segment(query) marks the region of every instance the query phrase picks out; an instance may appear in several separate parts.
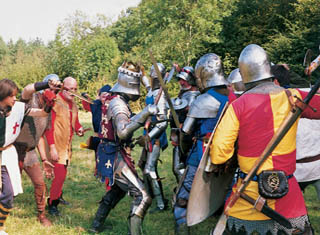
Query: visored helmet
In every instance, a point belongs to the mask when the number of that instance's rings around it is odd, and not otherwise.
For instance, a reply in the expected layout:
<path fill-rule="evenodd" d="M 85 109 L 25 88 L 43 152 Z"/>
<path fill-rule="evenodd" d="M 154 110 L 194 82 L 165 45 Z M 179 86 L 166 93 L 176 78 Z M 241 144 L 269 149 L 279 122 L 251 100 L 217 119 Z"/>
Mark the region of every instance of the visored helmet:
<path fill-rule="evenodd" d="M 223 85 L 228 85 L 227 81 L 224 77 L 223 65 L 221 60 L 218 55 L 217 55 L 213 53 L 208 53 L 201 57 L 197 62 L 195 69 L 195 74 L 197 78 L 201 80 L 201 84 L 203 89 L 209 87 L 211 87 Z"/>
<path fill-rule="evenodd" d="M 140 79 L 142 75 L 142 73 L 139 66 L 138 66 L 131 62 L 124 62 L 118 69 L 118 80 L 117 82 L 110 91 L 113 92 L 122 93 L 132 95 L 140 95 Z"/>
<path fill-rule="evenodd" d="M 249 83 L 258 81 L 266 79 L 273 77 L 273 75 L 271 72 L 271 67 L 269 59 L 267 54 L 265 50 L 261 47 L 255 44 L 250 44 L 243 49 L 240 55 L 238 62 L 241 76 L 242 76 L 243 83 Z"/>
<path fill-rule="evenodd" d="M 160 88 L 160 84 L 157 73 L 154 67 L 154 65 L 152 65 L 150 69 L 150 73 L 152 90 Z M 166 69 L 164 65 L 161 63 L 157 63 L 157 65 L 162 76 L 163 79 L 165 74 L 166 73 Z"/>
<path fill-rule="evenodd" d="M 182 79 L 188 82 L 190 85 L 195 86 L 196 84 L 195 76 L 194 75 L 194 71 L 193 67 L 187 66 L 186 66 L 182 68 L 176 76 L 178 79 Z"/>

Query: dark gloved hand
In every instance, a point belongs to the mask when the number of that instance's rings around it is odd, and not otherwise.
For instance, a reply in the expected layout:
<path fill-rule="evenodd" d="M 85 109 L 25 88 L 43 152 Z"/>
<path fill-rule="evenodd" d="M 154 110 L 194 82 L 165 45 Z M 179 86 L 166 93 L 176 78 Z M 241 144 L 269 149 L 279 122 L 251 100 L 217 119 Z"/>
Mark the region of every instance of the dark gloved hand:
<path fill-rule="evenodd" d="M 151 140 L 150 139 L 148 135 L 144 136 L 146 135 L 142 135 L 138 137 L 135 143 L 136 144 L 137 144 L 142 147 L 145 147 L 147 142 Z"/>
<path fill-rule="evenodd" d="M 83 93 L 82 91 L 81 96 L 87 99 L 89 98 L 88 93 L 84 92 Z"/>

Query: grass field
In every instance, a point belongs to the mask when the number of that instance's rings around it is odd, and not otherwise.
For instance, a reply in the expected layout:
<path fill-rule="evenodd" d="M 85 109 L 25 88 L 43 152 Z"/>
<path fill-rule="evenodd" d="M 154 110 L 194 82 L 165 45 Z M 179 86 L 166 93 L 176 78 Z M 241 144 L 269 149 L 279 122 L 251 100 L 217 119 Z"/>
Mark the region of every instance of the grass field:
<path fill-rule="evenodd" d="M 97 181 L 93 175 L 94 163 L 94 155 L 93 151 L 80 149 L 79 144 L 85 141 L 91 133 L 87 132 L 84 138 L 75 137 L 73 143 L 73 158 L 71 164 L 68 168 L 68 174 L 64 186 L 64 197 L 67 201 L 72 202 L 70 206 L 58 205 L 63 216 L 54 218 L 49 216 L 55 225 L 47 229 L 43 227 L 36 221 L 36 208 L 33 191 L 33 187 L 29 178 L 23 173 L 23 183 L 24 193 L 15 198 L 14 208 L 6 223 L 6 231 L 11 235 L 44 235 L 48 234 L 52 235 L 63 234 L 73 235 L 78 234 L 90 234 L 86 231 L 90 226 L 97 208 L 99 201 L 105 192 L 104 185 Z M 160 214 L 147 214 L 144 220 L 144 232 L 148 235 L 174 235 L 174 220 L 171 205 L 170 209 Z M 131 199 L 128 195 L 111 212 L 107 221 L 114 227 L 109 231 L 105 231 L 100 234 L 121 235 L 127 235 L 127 216 L 128 216 Z M 172 195 L 172 190 L 175 185 L 175 180 L 171 170 L 172 147 L 170 145 L 161 155 L 162 164 L 159 163 L 159 168 L 160 176 L 165 178 L 163 182 L 166 198 L 171 199 Z M 314 187 L 308 187 L 305 194 L 305 197 L 311 221 L 316 232 L 316 234 L 320 234 L 320 203 L 317 199 Z M 217 218 L 210 218 L 205 221 L 191 228 L 191 235 L 208 234 L 217 221 Z M 80 122 L 86 127 L 91 127 L 91 118 L 90 114 L 80 113 Z M 137 161 L 141 150 L 140 146 L 133 150 L 133 158 Z M 49 190 L 51 182 L 47 181 L 47 187 Z M 152 207 L 156 206 L 153 203 Z"/>

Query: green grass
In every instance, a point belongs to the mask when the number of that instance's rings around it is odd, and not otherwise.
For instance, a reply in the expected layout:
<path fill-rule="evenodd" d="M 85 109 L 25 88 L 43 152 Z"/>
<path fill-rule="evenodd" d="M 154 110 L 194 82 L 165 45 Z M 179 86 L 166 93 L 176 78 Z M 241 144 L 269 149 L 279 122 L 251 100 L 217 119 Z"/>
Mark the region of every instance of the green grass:
<path fill-rule="evenodd" d="M 104 184 L 97 181 L 93 175 L 94 165 L 94 155 L 93 151 L 80 149 L 79 144 L 87 139 L 92 134 L 87 132 L 84 138 L 74 137 L 73 146 L 73 156 L 71 164 L 68 168 L 68 174 L 64 186 L 64 197 L 67 201 L 72 202 L 70 206 L 59 205 L 62 216 L 56 218 L 49 216 L 55 225 L 47 229 L 43 227 L 36 221 L 36 207 L 33 192 L 33 187 L 29 178 L 23 173 L 23 183 L 24 193 L 15 198 L 14 208 L 6 223 L 6 231 L 11 235 L 26 235 L 66 234 L 70 235 L 81 234 L 90 234 L 86 231 L 90 226 L 97 208 L 98 203 L 105 192 Z M 171 206 L 170 209 L 160 214 L 147 214 L 144 220 L 144 230 L 147 235 L 174 235 L 174 219 Z M 130 196 L 126 196 L 111 212 L 107 220 L 114 228 L 110 231 L 105 231 L 100 234 L 121 235 L 127 235 L 127 218 L 129 211 L 131 200 Z M 161 155 L 162 164 L 159 162 L 159 168 L 160 176 L 165 178 L 163 182 L 165 197 L 171 200 L 172 196 L 172 190 L 175 185 L 175 179 L 171 170 L 172 147 L 170 145 Z M 305 196 L 310 217 L 313 227 L 318 235 L 320 232 L 320 203 L 317 199 L 316 193 L 314 187 L 308 187 L 306 191 Z M 191 228 L 191 234 L 195 235 L 208 234 L 217 221 L 217 218 L 210 218 L 205 221 Z M 90 114 L 80 113 L 80 122 L 86 127 L 91 127 L 91 118 Z M 137 163 L 142 148 L 137 146 L 133 151 L 133 157 Z M 50 188 L 51 182 L 47 181 L 47 188 Z M 156 206 L 153 203 L 152 207 Z"/>

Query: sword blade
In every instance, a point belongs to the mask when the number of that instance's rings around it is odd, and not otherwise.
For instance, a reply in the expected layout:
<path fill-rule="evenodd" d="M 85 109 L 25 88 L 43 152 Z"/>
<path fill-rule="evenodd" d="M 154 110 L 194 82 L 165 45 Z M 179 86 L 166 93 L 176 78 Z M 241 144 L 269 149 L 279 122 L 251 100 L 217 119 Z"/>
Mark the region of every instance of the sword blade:
<path fill-rule="evenodd" d="M 74 96 L 91 104 L 92 104 L 94 103 L 90 100 L 89 100 L 78 94 L 69 90 L 65 90 Z"/>
<path fill-rule="evenodd" d="M 175 72 L 175 66 L 173 65 L 168 75 L 167 77 L 166 75 L 165 82 L 168 83 L 171 81 L 171 80 Z"/>
<path fill-rule="evenodd" d="M 264 204 L 260 212 L 277 222 L 283 226 L 289 229 L 293 228 L 292 227 L 292 225 L 289 220 L 271 208 L 265 203 Z M 240 193 L 240 197 L 242 198 L 251 204 L 254 205 L 256 204 L 256 201 L 252 198 L 244 193 Z"/>
<path fill-rule="evenodd" d="M 222 235 L 225 230 L 228 217 L 224 212 L 220 217 L 219 220 L 214 229 L 214 231 L 212 231 L 210 235 Z"/>
<path fill-rule="evenodd" d="M 165 98 L 169 105 L 172 116 L 174 120 L 176 126 L 179 127 L 180 127 L 180 125 L 178 117 L 176 112 L 174 108 L 169 94 L 166 86 L 159 69 L 157 65 L 157 63 L 153 55 L 151 50 L 149 50 L 149 54 L 155 69 L 158 76 L 159 81 L 164 93 L 165 93 Z"/>

